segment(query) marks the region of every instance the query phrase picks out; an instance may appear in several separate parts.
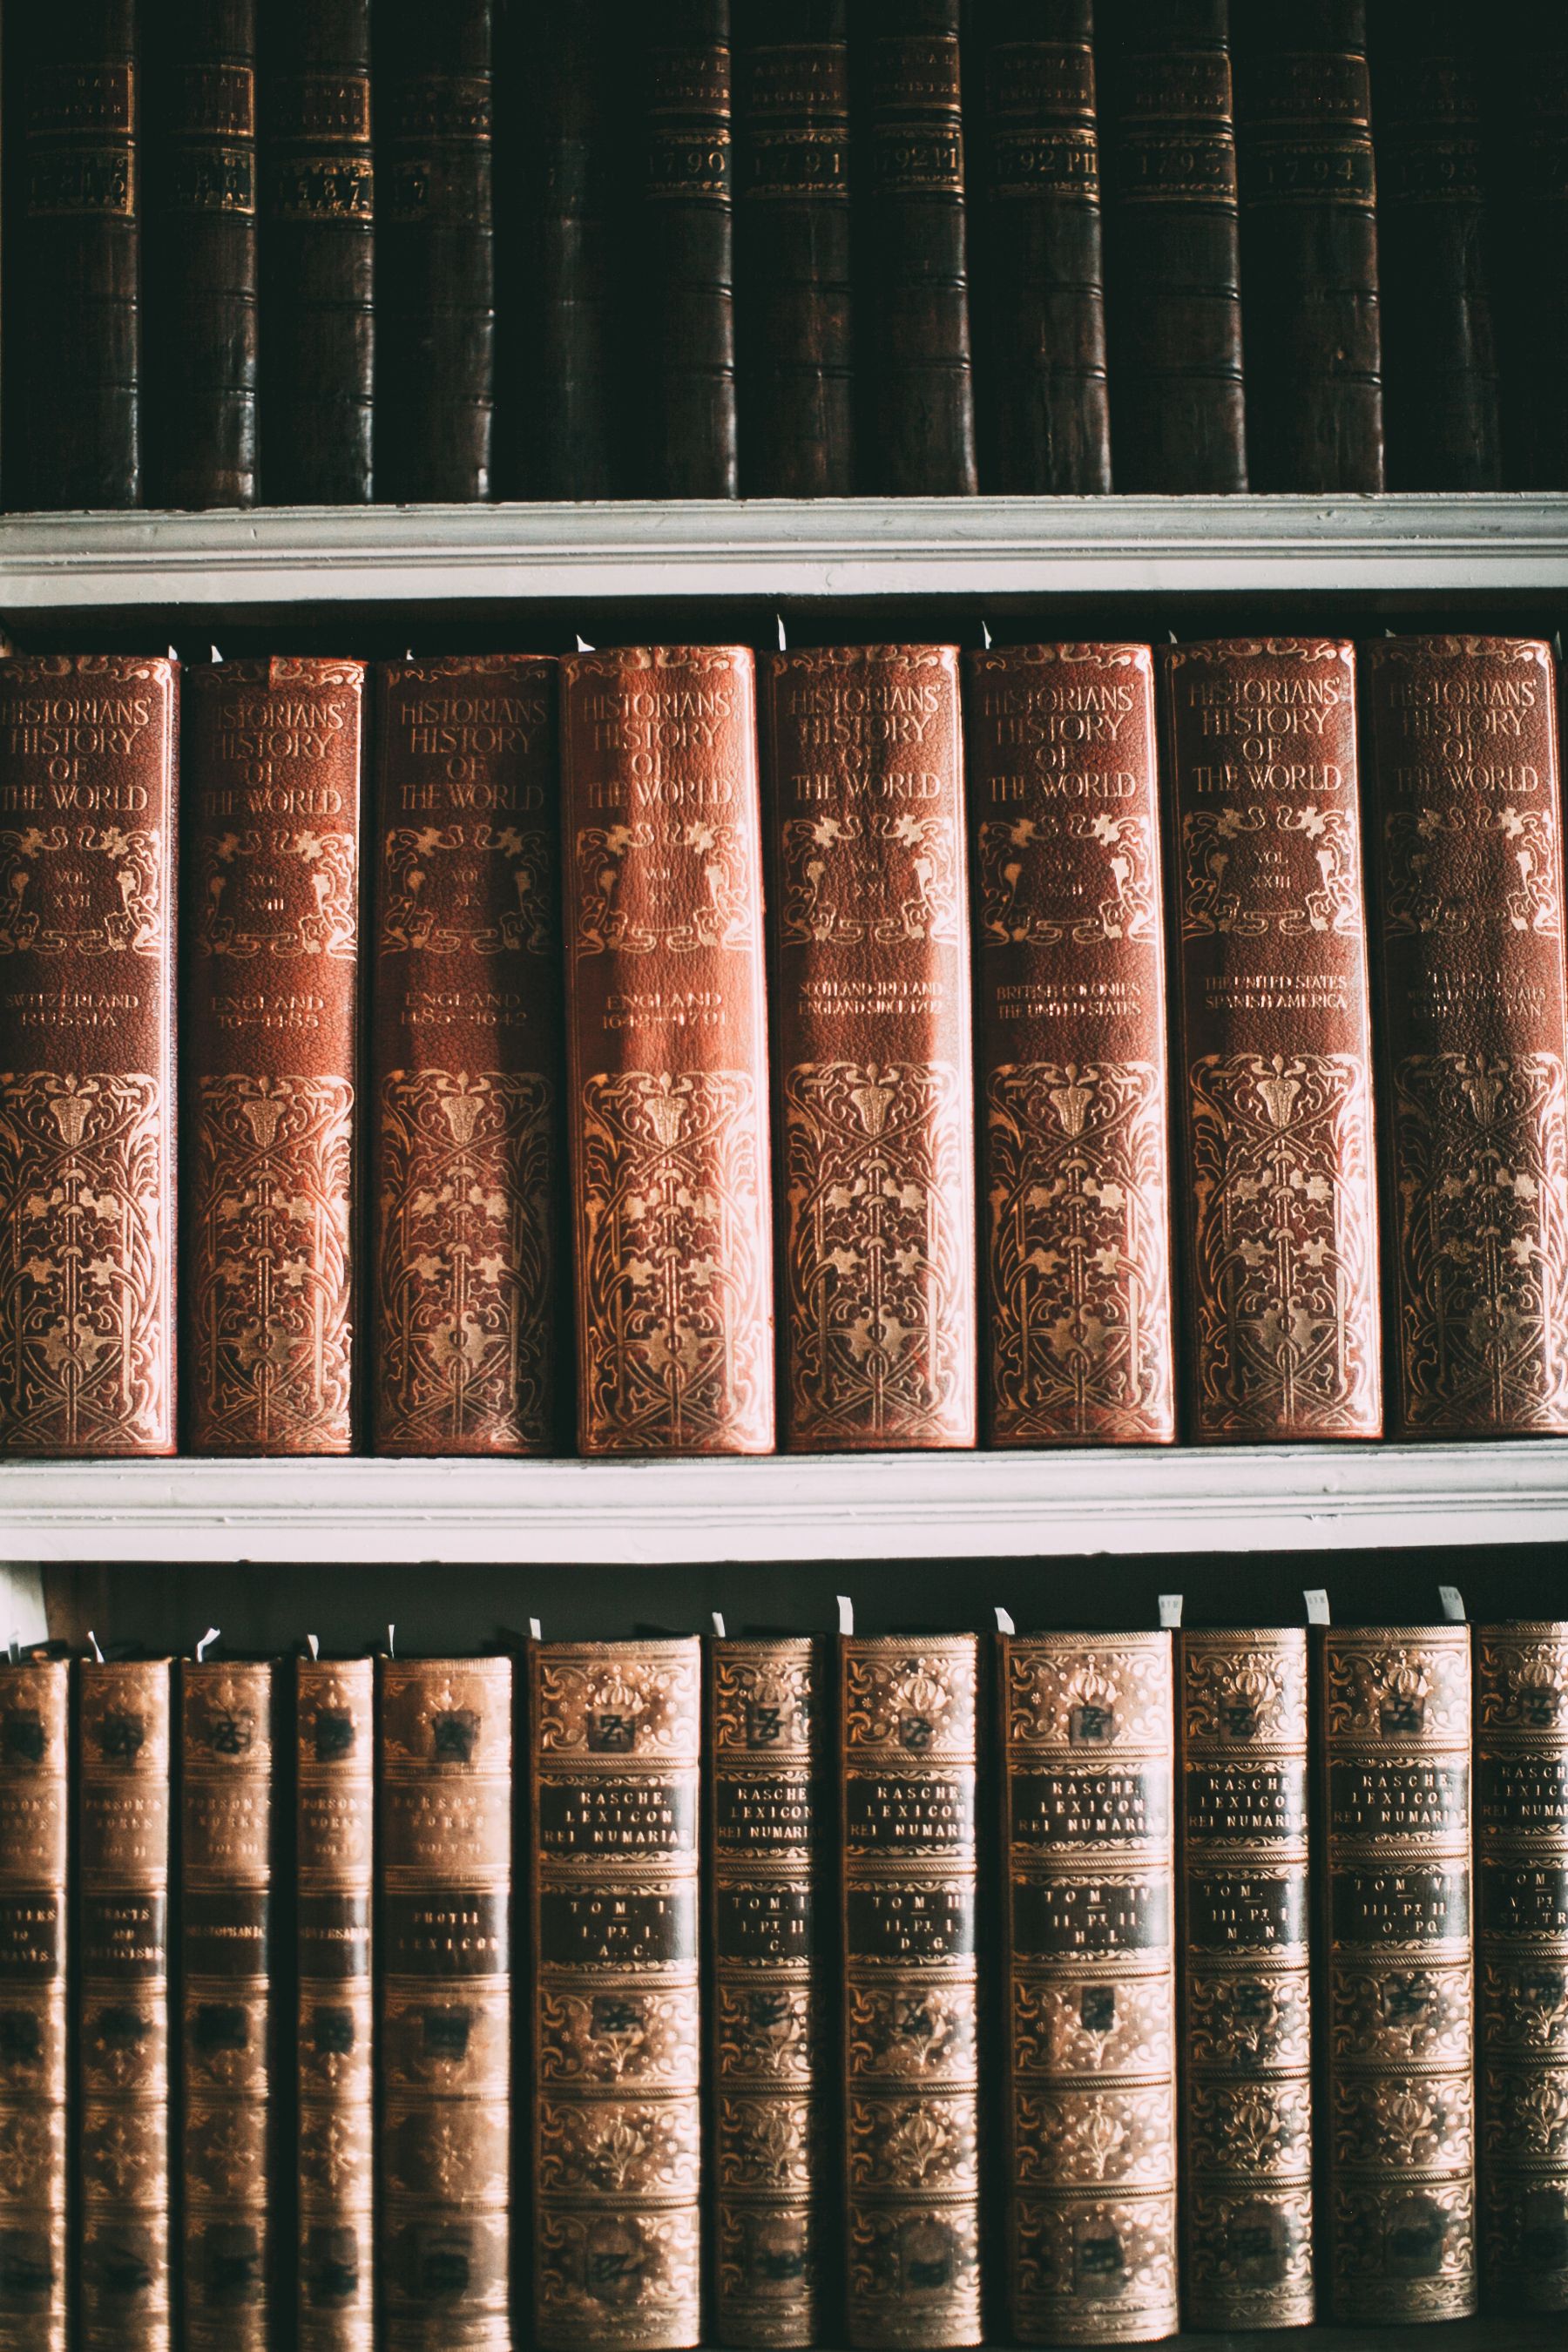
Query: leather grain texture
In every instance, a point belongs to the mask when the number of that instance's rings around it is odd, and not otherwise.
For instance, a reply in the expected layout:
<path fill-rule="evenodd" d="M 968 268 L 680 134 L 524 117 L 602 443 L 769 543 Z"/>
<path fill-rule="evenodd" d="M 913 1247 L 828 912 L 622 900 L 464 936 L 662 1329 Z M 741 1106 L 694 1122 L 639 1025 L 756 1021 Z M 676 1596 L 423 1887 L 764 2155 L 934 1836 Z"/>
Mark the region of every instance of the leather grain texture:
<path fill-rule="evenodd" d="M 0 2075 L 0 2135 L 7 2156 L 5 2206 L 5 2299 L 0 2331 L 8 2352 L 67 2352 L 72 2263 L 68 2230 L 71 2160 L 68 2130 L 69 1931 L 68 1882 L 70 1670 L 68 1662 L 39 1657 L 0 1664 L 0 1994 L 6 2032 L 4 2072 Z"/>
<path fill-rule="evenodd" d="M 733 174 L 730 0 L 668 0 L 646 19 L 640 59 L 646 147 L 640 223 L 642 333 L 636 408 L 642 425 L 641 490 L 649 497 L 733 498 L 739 488 L 733 287 Z"/>
<path fill-rule="evenodd" d="M 1521 0 L 1510 16 L 1510 37 L 1493 45 L 1488 79 L 1491 254 L 1502 347 L 1505 476 L 1509 488 L 1537 490 L 1568 488 L 1568 408 L 1560 393 L 1568 373 L 1568 17 L 1554 0 Z"/>

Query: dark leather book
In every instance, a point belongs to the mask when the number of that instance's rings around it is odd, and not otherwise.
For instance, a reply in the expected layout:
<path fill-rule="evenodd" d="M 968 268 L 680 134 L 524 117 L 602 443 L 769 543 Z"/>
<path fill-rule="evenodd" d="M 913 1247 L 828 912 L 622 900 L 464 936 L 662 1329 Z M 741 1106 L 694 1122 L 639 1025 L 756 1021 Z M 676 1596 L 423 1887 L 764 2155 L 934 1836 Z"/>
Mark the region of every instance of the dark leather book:
<path fill-rule="evenodd" d="M 1318 1994 L 1327 2082 L 1321 2137 L 1327 2144 L 1318 2239 L 1320 2273 L 1332 2320 L 1348 2326 L 1468 2317 L 1476 2308 L 1472 1922 L 1470 1878 L 1470 1642 L 1466 1625 L 1329 1630 L 1322 1641 L 1319 1756 L 1321 1782 L 1323 1978 Z"/>
<path fill-rule="evenodd" d="M 774 1442 L 767 1067 L 753 656 L 746 647 L 645 647 L 567 656 L 563 663 L 563 804 L 572 1206 L 575 1251 L 579 1449 L 585 1454 L 765 1454 Z"/>
<path fill-rule="evenodd" d="M 1568 373 L 1568 16 L 1555 0 L 1518 0 L 1490 47 L 1491 70 L 1489 76 L 1489 193 L 1497 323 L 1501 349 L 1505 479 L 1509 488 L 1535 490 L 1568 488 L 1568 409 L 1561 392 Z"/>
<path fill-rule="evenodd" d="M 372 144 L 370 0 L 267 0 L 260 26 L 263 489 L 268 504 L 356 504 L 370 499 L 373 485 L 374 180 Z"/>
<path fill-rule="evenodd" d="M 995 1446 L 1170 1442 L 1175 1434 L 1168 1154 L 1167 1053 L 1152 657 L 1146 646 L 1025 646 L 970 655 L 967 703 L 978 1066 L 976 1118 L 985 1294 L 982 1386 L 987 1442 Z"/>
<path fill-rule="evenodd" d="M 646 146 L 640 217 L 638 383 L 633 406 L 642 436 L 638 488 L 649 497 L 733 498 L 739 487 L 734 337 L 731 104 L 729 0 L 668 0 L 644 19 L 638 63 Z"/>
<path fill-rule="evenodd" d="M 1268 638 L 1172 647 L 1163 654 L 1179 1002 L 1173 1084 L 1184 1150 L 1177 1210 L 1186 1256 L 1188 1413 L 1200 1443 L 1378 1437 L 1382 1432 L 1377 1241 L 1366 948 L 1358 812 L 1354 648 L 1341 641 Z"/>
<path fill-rule="evenodd" d="M 512 1454 L 554 1451 L 563 1417 L 558 1347 L 566 1318 L 562 1261 L 564 1139 L 559 898 L 557 665 L 552 656 L 497 655 L 386 663 L 379 671 L 377 888 L 370 1000 L 372 1032 L 371 1196 L 374 1220 L 374 1355 L 369 1417 L 374 1451 L 400 1454 Z"/>
<path fill-rule="evenodd" d="M 6 316 L 12 337 L 6 369 L 6 397 L 18 389 L 18 418 L 6 421 L 7 454 L 16 470 L 5 489 L 8 506 L 39 509 L 137 508 L 143 497 L 141 381 L 142 113 L 136 48 L 137 0 L 58 0 L 58 4 L 17 10 L 15 28 L 7 22 L 7 70 L 16 76 L 16 102 L 7 94 L 7 136 L 14 122 L 20 133 L 21 170 L 6 183 L 19 207 L 18 234 L 7 236 L 7 258 L 17 282 L 6 289 Z"/>
<path fill-rule="evenodd" d="M 171 2228 L 171 2025 L 169 1944 L 172 1808 L 172 1674 L 167 1657 L 127 1662 L 84 1661 L 79 1669 L 76 1748 L 78 1976 L 73 2017 L 79 2088 L 78 2192 L 79 2261 L 79 2342 L 89 2352 L 169 2352 L 174 2329 Z"/>
<path fill-rule="evenodd" d="M 1391 1419 L 1402 1436 L 1568 1435 L 1568 993 L 1563 954 L 1563 876 L 1555 667 L 1550 646 L 1530 639 L 1432 636 L 1368 639 L 1362 650 L 1382 1019 L 1379 1066 L 1387 1233 L 1385 1315 Z"/>
<path fill-rule="evenodd" d="M 781 1389 L 784 1444 L 795 1452 L 973 1445 L 975 1442 L 975 1276 L 969 938 L 957 650 L 950 646 L 825 648 L 763 656 L 769 836 L 773 858 L 773 1087 L 780 1165 Z"/>
<path fill-rule="evenodd" d="M 965 199 L 965 162 L 959 44 L 960 0 L 856 0 L 851 55 L 856 175 L 857 378 L 860 392 L 858 489 L 882 495 L 933 496 L 972 494 L 978 488 Z"/>
<path fill-rule="evenodd" d="M 737 319 L 742 480 L 748 496 L 846 497 L 854 488 L 848 0 L 732 0 L 735 88 Z"/>
<path fill-rule="evenodd" d="M 67 2352 L 71 2267 L 68 2240 L 72 2142 L 68 2128 L 68 1879 L 70 1672 L 68 1662 L 42 1657 L 0 1664 L 0 2146 L 5 2149 L 5 2200 L 0 2214 L 0 2338 L 21 2352 Z"/>
<path fill-rule="evenodd" d="M 490 497 L 495 324 L 492 154 L 492 0 L 447 0 L 434 12 L 421 0 L 378 0 L 375 21 L 375 488 L 382 501 L 479 501 Z"/>
<path fill-rule="evenodd" d="M 174 1451 L 174 856 L 177 681 L 173 660 L 70 655 L 0 662 L 0 950 L 5 973 L 0 1037 L 0 1453 L 15 1455 L 166 1454 Z"/>
<path fill-rule="evenodd" d="M 1309 1701 L 1307 1634 L 1303 1629 L 1184 1632 L 1179 1638 L 1178 1731 L 1182 1796 L 1181 2011 L 1184 2075 L 1181 2200 L 1186 2325 L 1194 2328 L 1239 2331 L 1310 2326 L 1313 2319 L 1312 2048 L 1308 1828 Z"/>
<path fill-rule="evenodd" d="M 1100 145 L 1103 162 L 1111 425 L 1115 486 L 1122 493 L 1227 493 L 1247 488 L 1237 181 L 1230 49 L 1230 0 L 1098 0 Z"/>
<path fill-rule="evenodd" d="M 1484 163 L 1484 73 L 1487 42 L 1477 13 L 1463 0 L 1378 0 L 1370 15 L 1388 487 L 1394 490 L 1494 491 L 1502 484 L 1500 373 L 1494 323 Z"/>
<path fill-rule="evenodd" d="M 150 502 L 169 508 L 249 506 L 258 495 L 258 267 L 256 113 L 256 0 L 161 0 L 141 18 L 148 36 L 148 194 L 146 362 Z"/>
<path fill-rule="evenodd" d="M 355 1295 L 353 1234 L 358 923 L 358 799 L 364 664 L 281 657 L 205 666 L 188 672 L 187 806 L 183 886 L 186 942 L 182 1164 L 184 1273 L 182 1352 L 185 1438 L 193 1451 L 212 1454 L 343 1454 L 352 1449 Z"/>
<path fill-rule="evenodd" d="M 378 2069 L 378 2231 L 380 2341 L 392 2352 L 511 2352 L 512 1662 L 508 1656 L 380 1662 L 377 1670 Z"/>
<path fill-rule="evenodd" d="M 1289 9 L 1242 5 L 1235 15 L 1249 487 L 1258 492 L 1376 492 L 1384 481 L 1377 228 L 1363 0 L 1297 0 Z"/>
<path fill-rule="evenodd" d="M 976 164 L 977 228 L 975 267 L 982 467 L 987 488 L 1005 493 L 1091 493 L 1110 491 L 1111 479 L 1094 50 L 1094 0 L 983 0 L 973 19 L 978 39 L 984 142 Z"/>

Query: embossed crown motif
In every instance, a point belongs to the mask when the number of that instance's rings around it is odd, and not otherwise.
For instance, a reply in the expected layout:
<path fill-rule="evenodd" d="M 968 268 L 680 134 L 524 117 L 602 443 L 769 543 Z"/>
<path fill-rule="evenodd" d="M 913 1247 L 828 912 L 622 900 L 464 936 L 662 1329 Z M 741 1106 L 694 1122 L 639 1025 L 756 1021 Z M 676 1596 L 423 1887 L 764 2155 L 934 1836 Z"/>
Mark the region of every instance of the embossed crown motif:
<path fill-rule="evenodd" d="M 1531 1651 L 1511 1660 L 1507 1672 L 1507 1685 L 1513 1709 L 1533 1727 L 1543 1728 L 1556 1723 L 1563 1706 L 1563 1691 L 1552 1658 Z"/>
<path fill-rule="evenodd" d="M 1064 1694 L 1067 1704 L 1067 1727 L 1069 1741 L 1078 1744 L 1102 1743 L 1115 1735 L 1117 1686 L 1093 1664 L 1081 1666 L 1073 1674 Z"/>
<path fill-rule="evenodd" d="M 928 1738 L 933 1733 L 952 1706 L 952 1695 L 943 1683 L 916 1661 L 906 1666 L 889 1686 L 892 1707 L 903 1725 L 906 1740 L 910 1724 L 922 1726 Z"/>
<path fill-rule="evenodd" d="M 1093 1097 L 1093 1088 L 1080 1080 L 1078 1065 L 1070 1062 L 1064 1066 L 1067 1084 L 1048 1089 L 1047 1098 L 1056 1112 L 1063 1131 L 1069 1137 L 1077 1137 L 1082 1132 L 1089 1106 Z"/>
<path fill-rule="evenodd" d="M 1217 1712 L 1220 1727 L 1231 1738 L 1250 1738 L 1280 1698 L 1282 1686 L 1279 1674 L 1268 1669 L 1260 1658 L 1250 1654 L 1231 1675 L 1227 1676 L 1220 1693 Z"/>
<path fill-rule="evenodd" d="M 1373 1706 L 1384 1733 L 1420 1730 L 1425 1712 L 1425 1703 L 1431 1691 L 1431 1682 L 1420 1661 L 1403 1653 L 1382 1653 L 1368 1658 L 1365 1668 Z"/>
<path fill-rule="evenodd" d="M 256 1716 L 254 1708 L 247 1703 L 242 1685 L 226 1675 L 211 1692 L 208 1704 L 208 1740 L 214 1753 L 232 1757 L 249 1752 L 255 1741 Z"/>

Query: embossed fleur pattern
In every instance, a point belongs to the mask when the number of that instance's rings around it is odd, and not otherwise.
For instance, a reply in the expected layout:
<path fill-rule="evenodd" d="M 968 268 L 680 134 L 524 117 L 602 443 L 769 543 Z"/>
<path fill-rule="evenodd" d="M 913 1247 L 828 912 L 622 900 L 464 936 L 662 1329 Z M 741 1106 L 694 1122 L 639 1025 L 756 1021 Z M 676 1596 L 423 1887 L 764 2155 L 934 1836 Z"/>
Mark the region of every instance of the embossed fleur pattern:
<path fill-rule="evenodd" d="M 1239 837 L 1268 832 L 1270 811 L 1265 805 L 1231 803 L 1187 812 L 1182 818 L 1182 929 L 1184 939 L 1221 933 L 1259 938 L 1271 931 L 1294 939 L 1329 930 L 1359 939 L 1363 925 L 1354 809 L 1275 803 L 1272 812 L 1274 831 L 1301 834 L 1320 875 L 1318 887 L 1304 890 L 1298 900 L 1283 907 L 1249 904 L 1236 882 L 1237 854 L 1232 845 Z M 1241 869 L 1256 876 L 1259 863 L 1254 854 Z"/>
<path fill-rule="evenodd" d="M 358 950 L 355 898 L 357 872 L 356 842 L 353 834 L 302 829 L 275 833 L 251 828 L 217 834 L 199 832 L 195 846 L 193 944 L 196 953 L 244 962 L 263 955 L 315 955 L 352 961 Z M 265 874 L 270 859 L 296 859 L 308 869 L 309 901 L 296 916 L 272 917 L 277 895 L 252 887 L 252 878 Z"/>
<path fill-rule="evenodd" d="M 378 954 L 401 951 L 437 956 L 457 955 L 547 954 L 554 950 L 557 927 L 553 908 L 554 863 L 548 834 L 479 818 L 439 825 L 392 827 L 385 835 L 383 856 L 383 901 L 378 936 Z M 442 889 L 452 863 L 458 860 L 500 866 L 516 903 L 506 904 L 502 889 L 489 884 L 480 888 Z M 434 869 L 437 887 L 426 891 Z"/>
<path fill-rule="evenodd" d="M 720 1982 L 714 1986 L 716 2059 L 721 2075 L 727 2080 L 748 2079 L 789 2084 L 809 2083 L 820 2056 L 820 2025 L 809 1987 L 804 1982 L 768 1986 L 768 1998 L 760 2003 L 751 1985 Z"/>
<path fill-rule="evenodd" d="M 1175 2199 L 1172 2193 L 1121 2200 L 1113 2194 L 1052 2200 L 1026 2196 L 1016 2201 L 1012 2243 L 1011 2305 L 1016 2336 L 1039 2343 L 1093 2341 L 1101 2336 L 1113 2311 L 1118 2340 L 1139 2340 L 1173 2332 L 1176 2309 Z"/>
<path fill-rule="evenodd" d="M 575 840 L 577 908 L 574 951 L 578 958 L 598 954 L 690 954 L 746 950 L 755 944 L 755 894 L 752 881 L 752 844 L 749 827 L 705 817 L 676 822 L 667 830 L 646 820 L 578 830 Z"/>
<path fill-rule="evenodd" d="M 166 919 L 162 884 L 163 836 L 158 829 L 83 824 L 0 829 L 0 954 L 95 956 L 129 952 L 157 956 L 163 947 Z M 95 861 L 110 887 L 94 878 L 110 905 L 98 905 L 75 887 L 63 888 L 64 873 L 47 862 L 60 855 Z"/>
<path fill-rule="evenodd" d="M 1173 1696 L 1171 1653 L 1167 1638 L 1155 1634 L 1122 1643 L 1098 1642 L 1091 1645 L 1017 1642 L 1008 1646 L 1006 1675 L 1006 1738 L 1010 1746 L 1031 1750 L 1091 1746 L 1097 1749 L 1143 1748 L 1168 1754 Z"/>
<path fill-rule="evenodd" d="M 780 1761 L 807 1757 L 816 1709 L 814 1664 L 809 1652 L 796 1657 L 779 1654 L 778 1646 L 771 1643 L 765 1652 L 749 1655 L 714 1649 L 711 1669 L 712 1743 L 719 1755 L 743 1754 L 754 1745 L 752 1729 L 761 1717 L 770 1725 L 767 1755 Z"/>
<path fill-rule="evenodd" d="M 1327 1644 L 1325 1664 L 1327 1736 L 1331 1742 L 1419 1741 L 1431 1746 L 1467 1744 L 1470 1729 L 1470 1679 L 1468 1644 L 1465 1640 L 1380 1639 L 1375 1633 L 1363 1637 L 1336 1629 Z"/>
<path fill-rule="evenodd" d="M 1069 812 L 1063 821 L 1044 821 L 1026 815 L 984 821 L 978 828 L 977 922 L 982 940 L 989 944 L 1037 946 L 1155 939 L 1159 927 L 1152 824 L 1141 815 Z M 1047 879 L 1058 855 L 1055 845 L 1064 830 L 1068 839 L 1096 843 L 1104 853 L 1104 893 L 1092 914 L 1068 920 L 1044 911 L 1058 895 Z"/>
<path fill-rule="evenodd" d="M 1477 1709 L 1479 1728 L 1484 1731 L 1519 1732 L 1530 1735 L 1533 1745 L 1543 1733 L 1553 1732 L 1568 1746 L 1568 1641 L 1552 1631 L 1521 1628 L 1516 1633 L 1500 1629 L 1478 1639 Z"/>
<path fill-rule="evenodd" d="M 1467 2181 L 1424 2181 L 1403 2189 L 1336 2182 L 1330 2205 L 1336 2280 L 1343 2289 L 1353 2289 L 1358 2315 L 1406 2322 L 1457 2315 L 1462 2299 L 1473 2294 L 1475 2219 L 1473 2184 Z"/>
<path fill-rule="evenodd" d="M 910 940 L 960 946 L 963 940 L 961 878 L 956 853 L 957 834 L 951 818 L 903 813 L 849 811 L 789 819 L 781 829 L 780 940 L 786 946 L 891 945 Z"/>
<path fill-rule="evenodd" d="M 579 2097 L 559 2105 L 544 2099 L 538 2109 L 536 2180 L 542 2194 L 593 2200 L 695 2198 L 700 2165 L 698 2104 L 689 2098 L 644 2104 L 623 2098 L 597 2101 Z"/>
<path fill-rule="evenodd" d="M 975 1739 L 976 1666 L 973 1650 L 963 1647 L 926 1651 L 866 1643 L 850 1648 L 844 1659 L 845 1739 L 847 1748 L 905 1748 L 923 1755 L 950 1755 L 973 1758 Z"/>
<path fill-rule="evenodd" d="M 1416 2064 L 1434 2069 L 1456 2070 L 1470 2064 L 1473 2010 L 1472 1978 L 1468 1966 L 1431 1965 L 1375 1973 L 1336 1963 L 1329 1972 L 1329 2049 L 1331 2060 L 1394 2068 Z"/>
<path fill-rule="evenodd" d="M 605 1717 L 615 1719 L 617 1751 L 629 1756 L 647 1755 L 667 1761 L 693 1761 L 698 1752 L 700 1714 L 700 1670 L 696 1657 L 683 1649 L 669 1649 L 651 1657 L 615 1650 L 573 1661 L 555 1652 L 542 1653 L 537 1660 L 534 1690 L 534 1738 L 542 1754 L 552 1757 L 600 1745 Z"/>
<path fill-rule="evenodd" d="M 620 2211 L 542 2207 L 535 2219 L 534 2299 L 542 2331 L 548 2326 L 552 2340 L 601 2347 L 612 2343 L 622 2352 L 696 2339 L 700 2272 L 700 2215 L 693 2204 L 665 2210 Z"/>
<path fill-rule="evenodd" d="M 1032 1979 L 1015 1973 L 1011 1983 L 1011 2064 L 1016 2076 L 1169 2075 L 1174 2067 L 1174 2045 L 1168 1973 L 1131 1979 L 1113 1965 L 1101 1979 L 1089 1966 L 1055 1980 Z M 1110 1998 L 1100 2002 L 1093 1995 L 1100 1982 L 1113 1987 Z"/>
<path fill-rule="evenodd" d="M 1196 1641 L 1188 1643 L 1184 1659 L 1183 1695 L 1184 1734 L 1188 1741 L 1215 1742 L 1225 1748 L 1267 1747 L 1276 1743 L 1295 1747 L 1297 1727 L 1303 1720 L 1306 1702 L 1306 1654 L 1277 1647 L 1250 1647 L 1230 1640 L 1212 1647 Z"/>
<path fill-rule="evenodd" d="M 1219 2082 L 1211 2080 L 1191 2085 L 1186 2101 L 1188 2161 L 1206 2171 L 1239 2171 L 1261 2175 L 1305 2173 L 1310 2167 L 1310 2092 L 1306 2080 Z"/>
<path fill-rule="evenodd" d="M 1561 912 L 1552 874 L 1555 853 L 1555 821 L 1550 806 L 1521 810 L 1510 803 L 1500 805 L 1394 808 L 1385 814 L 1380 912 L 1384 931 L 1393 937 L 1434 933 L 1451 936 L 1500 921 L 1508 929 L 1549 938 L 1561 933 Z M 1506 844 L 1504 871 L 1510 866 L 1518 871 L 1483 908 L 1474 903 L 1473 894 L 1454 887 L 1454 866 L 1494 864 L 1487 836 L 1501 834 Z"/>
<path fill-rule="evenodd" d="M 949 2206 L 917 2200 L 883 2205 L 850 2200 L 847 2282 L 858 2339 L 867 2345 L 896 2345 L 911 2352 L 980 2340 L 980 2254 L 978 2216 L 973 2200 Z"/>
<path fill-rule="evenodd" d="M 1208 1971 L 1190 1962 L 1186 1982 L 1184 2024 L 1188 2062 L 1192 2067 L 1231 2067 L 1257 2072 L 1310 2066 L 1311 2021 L 1308 1978 L 1304 1966 L 1295 1972 L 1275 1968 L 1247 1975 Z"/>

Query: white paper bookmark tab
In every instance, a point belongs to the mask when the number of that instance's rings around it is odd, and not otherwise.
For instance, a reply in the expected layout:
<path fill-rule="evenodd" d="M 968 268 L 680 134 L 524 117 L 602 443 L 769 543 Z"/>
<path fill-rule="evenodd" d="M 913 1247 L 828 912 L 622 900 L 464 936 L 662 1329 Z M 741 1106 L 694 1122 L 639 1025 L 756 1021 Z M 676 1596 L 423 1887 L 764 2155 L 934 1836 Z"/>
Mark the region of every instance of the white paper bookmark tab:
<path fill-rule="evenodd" d="M 837 1629 L 841 1637 L 851 1637 L 854 1633 L 854 1604 L 850 1596 L 841 1594 L 837 1596 Z"/>
<path fill-rule="evenodd" d="M 542 1639 L 542 1620 L 536 1616 L 529 1618 L 529 1638 L 537 1643 Z"/>
<path fill-rule="evenodd" d="M 1303 1598 L 1309 1625 L 1328 1625 L 1331 1622 L 1329 1595 L 1324 1588 L 1304 1590 Z"/>
<path fill-rule="evenodd" d="M 1182 1593 L 1167 1593 L 1158 1596 L 1159 1622 L 1162 1629 L 1175 1629 L 1182 1626 L 1184 1598 Z"/>
<path fill-rule="evenodd" d="M 318 1662 L 320 1655 L 319 1637 L 312 1633 L 306 1636 L 307 1643 L 312 1664 Z"/>
<path fill-rule="evenodd" d="M 199 1664 L 205 1663 L 206 1650 L 221 1637 L 220 1628 L 209 1627 L 202 1637 L 197 1641 L 195 1650 L 195 1662 Z"/>
<path fill-rule="evenodd" d="M 101 1664 L 105 1663 L 104 1654 L 94 1630 L 89 1628 L 87 1636 L 95 1663 Z"/>
<path fill-rule="evenodd" d="M 1016 1626 L 1011 1612 L 1000 1606 L 994 1608 L 995 1627 L 999 1633 L 1011 1636 L 1016 1633 Z"/>
<path fill-rule="evenodd" d="M 1466 1621 L 1466 1612 L 1461 1592 L 1458 1586 L 1444 1583 L 1437 1587 L 1445 1621 L 1462 1622 Z"/>
<path fill-rule="evenodd" d="M 721 1612 L 714 1611 L 710 1612 L 711 1632 L 714 1637 L 720 1639 L 726 1638 L 725 1620 Z"/>

